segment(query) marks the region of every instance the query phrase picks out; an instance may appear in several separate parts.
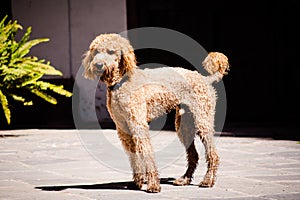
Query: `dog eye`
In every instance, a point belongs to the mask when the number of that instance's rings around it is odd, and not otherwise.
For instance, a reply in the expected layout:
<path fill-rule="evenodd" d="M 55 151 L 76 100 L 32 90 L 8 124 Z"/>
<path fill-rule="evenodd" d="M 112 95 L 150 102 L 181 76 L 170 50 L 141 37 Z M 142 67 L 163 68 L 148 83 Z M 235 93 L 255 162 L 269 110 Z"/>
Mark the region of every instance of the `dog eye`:
<path fill-rule="evenodd" d="M 116 52 L 113 50 L 109 50 L 106 52 L 110 55 L 114 54 Z"/>

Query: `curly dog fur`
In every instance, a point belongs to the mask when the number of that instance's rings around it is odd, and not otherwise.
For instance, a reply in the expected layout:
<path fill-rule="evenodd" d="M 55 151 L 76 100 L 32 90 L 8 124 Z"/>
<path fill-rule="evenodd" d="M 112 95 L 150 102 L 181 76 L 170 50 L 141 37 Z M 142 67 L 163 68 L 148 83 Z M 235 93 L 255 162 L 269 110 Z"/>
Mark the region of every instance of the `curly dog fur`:
<path fill-rule="evenodd" d="M 130 162 L 133 172 L 133 180 L 137 187 L 141 190 L 143 182 L 147 181 L 147 192 L 160 192 L 161 188 L 160 185 L 159 176 L 154 157 L 154 152 L 150 140 L 148 123 L 152 120 L 176 108 L 176 114 L 175 127 L 180 140 L 186 149 L 188 166 L 184 175 L 174 181 L 174 185 L 188 185 L 190 184 L 199 159 L 194 143 L 195 135 L 199 135 L 206 151 L 207 169 L 203 181 L 198 185 L 204 187 L 212 187 L 215 182 L 217 169 L 219 162 L 219 157 L 216 151 L 213 139 L 214 131 L 214 121 L 216 98 L 216 92 L 211 83 L 221 80 L 229 68 L 228 58 L 221 53 L 215 52 L 210 52 L 203 62 L 203 66 L 211 74 L 208 76 L 203 76 L 197 72 L 180 68 L 166 67 L 154 69 L 146 69 L 142 70 L 137 67 L 134 51 L 128 40 L 117 34 L 102 34 L 95 38 L 92 42 L 83 60 L 83 64 L 85 68 L 84 76 L 89 79 L 95 79 L 99 78 L 108 85 L 107 100 L 107 104 L 108 110 L 117 128 L 118 135 L 126 152 L 129 156 Z"/>

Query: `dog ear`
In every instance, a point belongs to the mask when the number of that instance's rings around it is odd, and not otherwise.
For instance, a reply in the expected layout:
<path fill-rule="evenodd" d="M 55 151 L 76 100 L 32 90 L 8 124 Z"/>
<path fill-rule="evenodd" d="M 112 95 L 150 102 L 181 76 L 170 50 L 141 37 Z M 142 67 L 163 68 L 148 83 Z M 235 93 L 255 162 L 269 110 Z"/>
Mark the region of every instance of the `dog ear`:
<path fill-rule="evenodd" d="M 95 76 L 92 71 L 91 62 L 93 57 L 90 49 L 89 51 L 88 51 L 83 55 L 84 57 L 82 61 L 82 65 L 84 66 L 84 71 L 83 76 L 88 79 L 94 80 L 95 78 Z"/>
<path fill-rule="evenodd" d="M 126 72 L 127 73 L 131 74 L 136 67 L 136 58 L 134 53 L 132 49 L 131 51 L 125 51 L 127 52 L 122 51 L 121 53 L 121 57 L 119 65 L 120 71 L 123 76 Z"/>

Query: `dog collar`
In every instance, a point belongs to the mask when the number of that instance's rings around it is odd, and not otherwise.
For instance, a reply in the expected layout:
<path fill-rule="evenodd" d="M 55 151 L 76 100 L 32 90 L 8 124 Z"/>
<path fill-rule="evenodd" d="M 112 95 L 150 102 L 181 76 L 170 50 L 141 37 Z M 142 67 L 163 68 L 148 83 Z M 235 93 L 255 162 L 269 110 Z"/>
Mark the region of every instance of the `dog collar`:
<path fill-rule="evenodd" d="M 123 85 L 123 83 L 127 81 L 129 77 L 126 75 L 127 76 L 123 76 L 123 78 L 119 81 L 121 82 L 118 82 L 115 84 L 111 86 L 108 86 L 108 89 L 111 91 L 118 89 Z"/>
<path fill-rule="evenodd" d="M 114 89 L 118 89 L 121 85 L 121 83 L 117 82 L 119 83 L 117 83 L 113 85 L 108 87 L 109 90 L 113 91 Z"/>

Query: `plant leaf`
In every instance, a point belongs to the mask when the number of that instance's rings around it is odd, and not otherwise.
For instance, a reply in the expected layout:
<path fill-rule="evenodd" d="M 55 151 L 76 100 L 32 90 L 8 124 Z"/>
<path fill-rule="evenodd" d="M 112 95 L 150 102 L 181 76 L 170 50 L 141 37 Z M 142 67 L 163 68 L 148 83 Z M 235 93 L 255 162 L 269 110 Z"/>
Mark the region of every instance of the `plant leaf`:
<path fill-rule="evenodd" d="M 29 53 L 31 48 L 36 45 L 40 43 L 49 41 L 49 39 L 47 38 L 41 38 L 39 39 L 35 39 L 27 42 L 23 44 L 20 44 L 19 48 L 13 53 L 12 57 L 13 59 L 21 57 L 21 58 L 23 57 Z"/>
<path fill-rule="evenodd" d="M 60 86 L 46 82 L 42 81 L 38 81 L 37 83 L 36 81 L 36 85 L 40 87 L 43 90 L 49 89 L 53 91 L 58 94 L 68 97 L 71 97 L 72 95 L 72 93 L 68 91 L 63 88 L 63 85 L 60 85 Z"/>
<path fill-rule="evenodd" d="M 8 101 L 6 97 L 0 89 L 0 102 L 2 105 L 3 110 L 8 124 L 10 124 L 11 120 L 11 113 L 9 107 Z"/>
<path fill-rule="evenodd" d="M 53 97 L 44 92 L 41 91 L 37 89 L 33 89 L 29 91 L 35 94 L 48 102 L 52 104 L 57 104 L 57 100 Z"/>
<path fill-rule="evenodd" d="M 39 62 L 27 61 L 26 64 L 31 65 L 33 67 L 35 67 L 31 70 L 39 73 L 42 73 L 46 75 L 56 75 L 61 76 L 63 75 L 62 72 L 61 72 L 48 64 L 46 64 Z"/>

